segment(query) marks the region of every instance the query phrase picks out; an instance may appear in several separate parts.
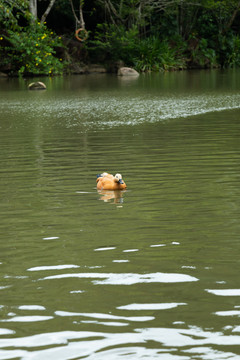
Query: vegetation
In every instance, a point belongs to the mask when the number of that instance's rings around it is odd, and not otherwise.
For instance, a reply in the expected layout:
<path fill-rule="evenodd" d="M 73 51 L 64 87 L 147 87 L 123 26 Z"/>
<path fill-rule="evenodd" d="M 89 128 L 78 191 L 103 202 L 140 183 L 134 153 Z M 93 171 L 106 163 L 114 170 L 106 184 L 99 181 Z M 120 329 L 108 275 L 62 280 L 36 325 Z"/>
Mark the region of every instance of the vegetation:
<path fill-rule="evenodd" d="M 84 0 L 0 0 L 0 70 L 13 75 L 60 74 L 70 70 L 73 63 L 87 62 L 92 63 L 101 63 L 112 68 L 114 63 L 121 61 L 127 66 L 131 66 L 140 71 L 155 71 L 200 68 L 240 66 L 240 31 L 238 24 L 240 17 L 240 0 L 234 0 Z M 79 42 L 74 35 L 76 28 L 86 29 L 88 33 L 87 41 Z"/>
<path fill-rule="evenodd" d="M 20 74 L 58 74 L 63 72 L 63 63 L 61 58 L 59 59 L 55 56 L 56 52 L 54 49 L 58 46 L 62 46 L 61 39 L 60 37 L 54 37 L 52 31 L 48 30 L 45 24 L 34 22 L 23 29 L 9 30 L 5 38 L 9 42 L 9 46 L 5 46 L 3 50 L 5 54 L 2 58 L 3 65 L 11 64 L 11 70 Z"/>

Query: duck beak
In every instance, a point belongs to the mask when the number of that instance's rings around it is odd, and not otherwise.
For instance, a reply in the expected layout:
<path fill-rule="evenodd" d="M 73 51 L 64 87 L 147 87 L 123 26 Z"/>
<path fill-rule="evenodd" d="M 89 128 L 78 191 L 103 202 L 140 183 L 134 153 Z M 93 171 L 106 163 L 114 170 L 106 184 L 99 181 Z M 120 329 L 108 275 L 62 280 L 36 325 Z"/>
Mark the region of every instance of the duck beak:
<path fill-rule="evenodd" d="M 96 176 L 97 178 L 102 177 L 102 174 L 97 174 Z"/>
<path fill-rule="evenodd" d="M 121 179 L 119 179 L 118 183 L 119 181 L 119 184 L 124 184 L 123 180 Z"/>

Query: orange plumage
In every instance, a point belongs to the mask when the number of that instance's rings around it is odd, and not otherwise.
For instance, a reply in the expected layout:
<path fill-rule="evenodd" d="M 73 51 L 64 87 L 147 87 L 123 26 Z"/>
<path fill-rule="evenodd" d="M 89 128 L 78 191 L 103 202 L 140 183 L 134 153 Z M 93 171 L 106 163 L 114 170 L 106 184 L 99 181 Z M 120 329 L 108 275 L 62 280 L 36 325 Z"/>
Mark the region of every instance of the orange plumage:
<path fill-rule="evenodd" d="M 100 190 L 123 190 L 127 187 L 125 183 L 122 179 L 122 178 L 121 174 L 116 174 L 114 177 L 112 174 L 104 173 L 103 174 L 97 175 L 97 189 Z"/>

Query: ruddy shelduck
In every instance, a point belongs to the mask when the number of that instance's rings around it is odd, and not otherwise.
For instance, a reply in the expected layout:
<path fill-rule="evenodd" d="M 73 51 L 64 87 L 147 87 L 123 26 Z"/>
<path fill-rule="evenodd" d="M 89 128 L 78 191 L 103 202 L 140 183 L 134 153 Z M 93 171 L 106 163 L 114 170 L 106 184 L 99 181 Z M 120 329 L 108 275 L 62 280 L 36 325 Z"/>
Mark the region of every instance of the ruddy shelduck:
<path fill-rule="evenodd" d="M 101 174 L 98 174 L 97 177 L 97 189 L 100 190 L 122 190 L 126 189 L 127 186 L 126 185 L 122 178 L 122 175 L 118 173 L 114 176 L 111 174 L 105 172 Z"/>

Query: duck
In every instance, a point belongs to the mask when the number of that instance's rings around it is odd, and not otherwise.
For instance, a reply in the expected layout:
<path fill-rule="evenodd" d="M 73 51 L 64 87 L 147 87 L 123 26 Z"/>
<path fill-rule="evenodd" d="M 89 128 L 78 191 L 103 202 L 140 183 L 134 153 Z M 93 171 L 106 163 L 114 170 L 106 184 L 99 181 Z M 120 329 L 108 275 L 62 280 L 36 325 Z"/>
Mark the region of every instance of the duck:
<path fill-rule="evenodd" d="M 104 172 L 100 174 L 97 174 L 97 181 L 96 179 L 97 185 L 97 189 L 100 190 L 123 190 L 127 188 L 126 184 L 125 183 L 122 178 L 122 175 L 118 173 L 115 175 L 105 172 Z"/>

